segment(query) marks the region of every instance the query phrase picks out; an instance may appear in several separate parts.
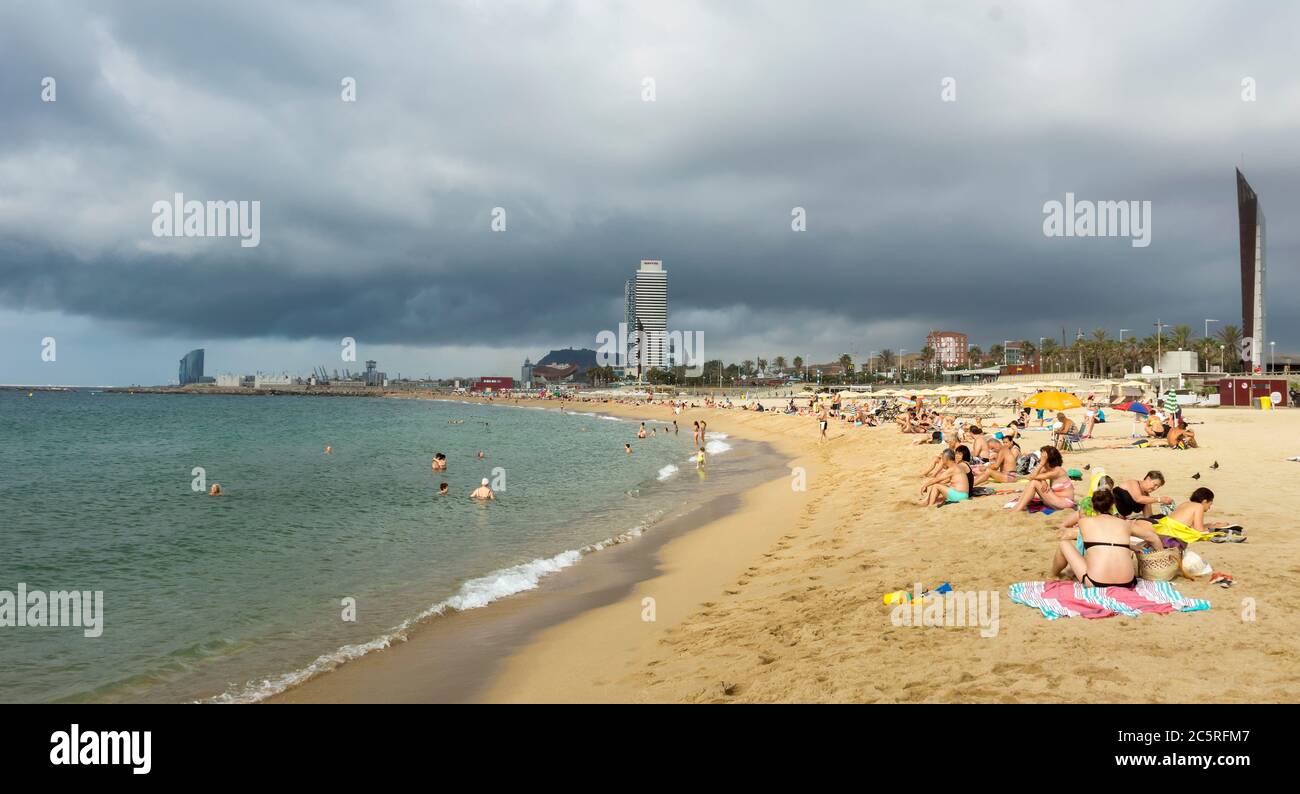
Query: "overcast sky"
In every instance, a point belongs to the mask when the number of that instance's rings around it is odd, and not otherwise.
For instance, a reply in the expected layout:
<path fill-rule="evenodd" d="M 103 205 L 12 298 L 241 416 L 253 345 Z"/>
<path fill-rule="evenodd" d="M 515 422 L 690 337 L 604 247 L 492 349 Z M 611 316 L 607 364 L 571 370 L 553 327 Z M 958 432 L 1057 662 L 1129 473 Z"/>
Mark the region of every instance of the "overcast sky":
<path fill-rule="evenodd" d="M 623 284 L 643 258 L 662 259 L 670 277 L 669 328 L 703 332 L 708 357 L 833 359 L 843 352 L 920 348 L 928 328 L 967 331 L 977 345 L 1101 328 L 1149 334 L 1156 319 L 1202 330 L 1205 317 L 1241 325 L 1234 167 L 1243 165 L 1269 220 L 1269 332 L 1280 352 L 1299 353 L 1300 76 L 1294 39 L 1300 8 L 1268 3 L 750 2 L 643 2 L 176 3 L 8 2 L 0 17 L 0 383 L 168 383 L 188 348 L 207 348 L 207 372 L 340 368 L 340 338 L 356 338 L 359 359 L 376 358 L 389 374 L 515 375 L 522 360 L 561 346 L 590 347 L 621 320 Z M 180 191 L 187 199 L 261 201 L 260 246 L 242 248 L 237 239 L 154 237 L 152 205 Z M 1045 238 L 1043 205 L 1070 192 L 1080 199 L 1151 201 L 1151 245 L 1135 248 L 1127 238 Z M 807 210 L 807 232 L 791 230 L 791 208 Z M 56 339 L 57 361 L 41 361 L 43 338 Z M 506 231 L 491 231 L 493 207 L 506 209 Z M 55 78 L 56 102 L 42 102 L 43 78 Z M 343 78 L 356 79 L 356 102 L 341 99 Z M 956 101 L 943 101 L 944 78 L 954 79 Z M 1243 101 L 1243 79 L 1254 81 L 1255 101 Z"/>

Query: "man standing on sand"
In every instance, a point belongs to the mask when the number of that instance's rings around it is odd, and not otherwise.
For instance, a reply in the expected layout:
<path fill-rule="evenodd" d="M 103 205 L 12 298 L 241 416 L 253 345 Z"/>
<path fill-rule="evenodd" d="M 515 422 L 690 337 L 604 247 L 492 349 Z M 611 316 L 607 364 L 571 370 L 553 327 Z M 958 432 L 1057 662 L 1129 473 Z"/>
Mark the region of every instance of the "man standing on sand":
<path fill-rule="evenodd" d="M 820 441 L 827 441 L 828 418 L 829 418 L 827 411 L 824 405 L 819 407 L 817 417 L 819 423 L 820 433 Z"/>
<path fill-rule="evenodd" d="M 482 478 L 480 487 L 471 493 L 470 498 L 482 500 L 495 500 L 495 494 L 489 486 L 489 480 L 486 478 Z"/>

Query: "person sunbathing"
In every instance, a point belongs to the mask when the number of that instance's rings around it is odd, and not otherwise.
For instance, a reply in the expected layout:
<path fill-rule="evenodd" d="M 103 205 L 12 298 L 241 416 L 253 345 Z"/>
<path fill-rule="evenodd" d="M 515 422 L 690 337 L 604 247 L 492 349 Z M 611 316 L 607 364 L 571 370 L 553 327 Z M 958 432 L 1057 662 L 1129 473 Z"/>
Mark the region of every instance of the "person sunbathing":
<path fill-rule="evenodd" d="M 1147 522 L 1125 520 L 1110 513 L 1114 503 L 1113 491 L 1109 489 L 1097 489 L 1091 497 L 1095 515 L 1081 517 L 1078 521 L 1078 531 L 1075 539 L 1062 538 L 1052 564 L 1052 575 L 1057 576 L 1068 566 L 1076 579 L 1086 587 L 1116 587 L 1133 588 L 1137 585 L 1131 536 L 1138 536 L 1144 544 L 1160 549 L 1162 541 Z"/>
<path fill-rule="evenodd" d="M 1063 413 L 1058 413 L 1056 422 L 1053 427 L 1053 443 L 1059 449 L 1064 449 L 1068 436 L 1075 432 L 1076 424 Z"/>
<path fill-rule="evenodd" d="M 1151 526 L 1157 534 L 1175 538 L 1185 543 L 1194 540 L 1196 536 L 1211 533 L 1215 530 L 1230 526 L 1228 522 L 1205 522 L 1205 517 L 1212 507 L 1215 495 L 1209 488 L 1199 487 L 1191 495 L 1188 501 L 1179 505 L 1169 514 L 1153 521 L 1149 518 L 1135 520 L 1133 524 Z"/>
<path fill-rule="evenodd" d="M 936 506 L 945 502 L 950 503 L 964 501 L 969 499 L 973 476 L 969 465 L 970 450 L 962 444 L 955 449 L 954 460 L 947 462 L 944 471 L 926 481 L 922 488 L 922 495 L 917 504 L 924 506 Z"/>
<path fill-rule="evenodd" d="M 1144 427 L 1147 438 L 1163 438 L 1167 435 L 1168 430 L 1157 414 L 1151 414 L 1148 419 Z"/>
<path fill-rule="evenodd" d="M 1195 448 L 1198 446 L 1194 431 L 1187 427 L 1185 421 L 1179 420 L 1176 426 L 1170 429 L 1166 437 L 1166 443 L 1169 448 L 1185 449 L 1190 448 Z"/>
<path fill-rule="evenodd" d="M 1155 505 L 1172 504 L 1173 500 L 1169 497 L 1152 495 L 1166 482 L 1162 473 L 1157 470 L 1150 470 L 1141 481 L 1134 479 L 1122 482 L 1119 488 L 1115 489 L 1115 502 L 1117 514 L 1123 517 L 1128 517 L 1138 514 L 1145 517 L 1153 516 Z"/>
<path fill-rule="evenodd" d="M 991 480 L 1002 483 L 1014 482 L 1021 477 L 1017 470 L 1017 465 L 1021 450 L 1017 443 L 1012 439 L 1005 439 L 999 442 L 999 447 L 995 456 L 988 465 L 984 466 L 977 475 L 973 485 L 981 485 Z"/>
<path fill-rule="evenodd" d="M 968 430 L 971 440 L 972 455 L 976 462 L 987 461 L 993 459 L 993 453 L 990 447 L 989 437 L 983 432 L 982 428 L 975 426 L 971 426 Z"/>
<path fill-rule="evenodd" d="M 1047 507 L 1054 509 L 1073 509 L 1077 506 L 1074 497 L 1074 487 L 1063 464 L 1063 459 L 1059 449 L 1049 445 L 1041 448 L 1039 465 L 1029 477 L 1030 483 L 1017 501 L 1009 505 L 1013 511 L 1022 511 L 1027 509 L 1032 501 L 1037 500 Z"/>

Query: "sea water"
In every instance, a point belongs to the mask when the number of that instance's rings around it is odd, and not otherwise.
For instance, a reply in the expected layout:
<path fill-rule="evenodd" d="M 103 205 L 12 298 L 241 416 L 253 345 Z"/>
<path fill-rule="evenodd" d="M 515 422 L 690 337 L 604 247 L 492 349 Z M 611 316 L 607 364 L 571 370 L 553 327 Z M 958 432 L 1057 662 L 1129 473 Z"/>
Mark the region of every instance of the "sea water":
<path fill-rule="evenodd" d="M 656 436 L 638 441 L 636 421 L 613 421 L 586 410 L 559 412 L 449 401 L 327 397 L 174 395 L 0 391 L 0 590 L 103 591 L 103 631 L 95 638 L 74 627 L 0 626 L 0 701 L 255 701 L 402 638 L 415 622 L 451 610 L 477 609 L 526 590 L 605 546 L 634 538 L 666 511 L 685 501 L 707 498 L 707 479 L 696 475 L 689 428 L 671 435 L 659 421 Z M 708 468 L 719 468 L 733 442 L 710 433 Z M 468 498 L 484 477 L 498 487 L 497 500 L 483 505 Z M 436 451 L 449 457 L 445 474 L 430 469 Z M 206 495 L 213 482 L 221 485 L 222 496 Z M 441 481 L 450 485 L 450 496 L 436 494 Z"/>

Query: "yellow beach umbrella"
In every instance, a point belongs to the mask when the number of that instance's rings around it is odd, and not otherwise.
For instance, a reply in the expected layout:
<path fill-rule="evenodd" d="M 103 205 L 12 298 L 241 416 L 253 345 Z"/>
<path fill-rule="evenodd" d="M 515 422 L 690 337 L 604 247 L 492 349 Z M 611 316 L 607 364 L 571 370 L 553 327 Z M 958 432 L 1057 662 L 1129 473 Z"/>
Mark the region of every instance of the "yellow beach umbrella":
<path fill-rule="evenodd" d="M 1024 407 L 1042 410 L 1059 411 L 1081 408 L 1083 403 L 1074 395 L 1063 392 L 1041 392 L 1030 397 L 1023 402 Z"/>

